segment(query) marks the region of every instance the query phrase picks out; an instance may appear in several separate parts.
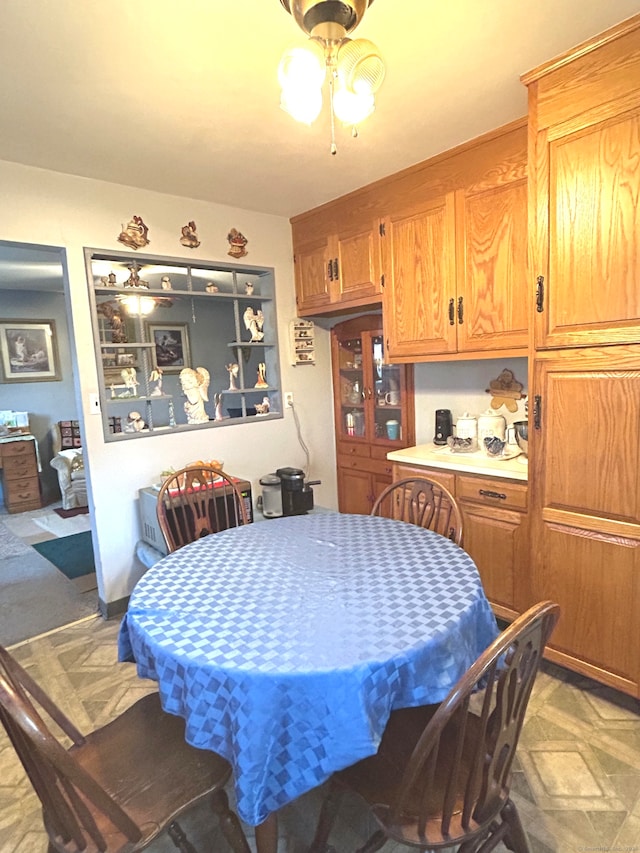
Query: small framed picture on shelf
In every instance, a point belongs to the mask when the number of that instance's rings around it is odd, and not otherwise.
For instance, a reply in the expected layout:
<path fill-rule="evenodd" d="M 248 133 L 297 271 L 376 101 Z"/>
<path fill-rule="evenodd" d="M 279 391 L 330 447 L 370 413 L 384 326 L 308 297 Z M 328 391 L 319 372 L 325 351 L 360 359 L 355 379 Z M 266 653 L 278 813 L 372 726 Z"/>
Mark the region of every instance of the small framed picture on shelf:
<path fill-rule="evenodd" d="M 133 353 L 117 353 L 116 360 L 117 366 L 121 367 L 125 367 L 136 366 L 137 362 L 136 355 Z"/>
<path fill-rule="evenodd" d="M 147 325 L 150 341 L 154 344 L 153 353 L 154 366 L 166 373 L 178 373 L 185 367 L 190 366 L 190 354 L 188 330 L 187 324 L 156 324 L 148 323 Z"/>
<path fill-rule="evenodd" d="M 0 321 L 0 360 L 4 382 L 55 381 L 61 380 L 54 321 L 12 320 Z"/>

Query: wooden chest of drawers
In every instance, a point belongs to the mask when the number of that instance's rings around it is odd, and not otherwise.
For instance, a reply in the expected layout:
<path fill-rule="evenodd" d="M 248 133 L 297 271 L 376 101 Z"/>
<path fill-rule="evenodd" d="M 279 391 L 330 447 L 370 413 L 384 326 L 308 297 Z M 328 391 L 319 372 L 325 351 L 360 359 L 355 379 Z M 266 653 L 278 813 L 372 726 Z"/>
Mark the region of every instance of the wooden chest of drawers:
<path fill-rule="evenodd" d="M 16 440 L 0 443 L 0 449 L 2 464 L 4 500 L 9 513 L 16 513 L 41 508 L 41 496 L 37 462 L 35 441 Z"/>

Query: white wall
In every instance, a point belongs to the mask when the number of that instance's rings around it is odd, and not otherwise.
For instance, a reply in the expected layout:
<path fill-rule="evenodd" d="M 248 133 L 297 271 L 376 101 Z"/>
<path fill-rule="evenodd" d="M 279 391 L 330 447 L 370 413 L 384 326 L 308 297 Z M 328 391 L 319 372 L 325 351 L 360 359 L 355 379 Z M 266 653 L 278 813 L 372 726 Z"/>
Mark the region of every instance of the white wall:
<path fill-rule="evenodd" d="M 466 412 L 476 416 L 489 409 L 492 396 L 487 391 L 490 381 L 496 379 L 505 368 L 511 370 L 516 380 L 524 385 L 522 394 L 527 393 L 527 358 L 472 360 L 471 361 L 441 362 L 415 365 L 415 376 L 416 444 L 433 442 L 435 427 L 435 409 L 451 409 L 454 425 L 457 418 Z M 508 425 L 517 420 L 526 419 L 523 399 L 518 402 L 516 413 L 511 413 L 503 406 L 496 411 L 505 416 Z"/>
<path fill-rule="evenodd" d="M 288 324 L 296 315 L 290 225 L 284 218 L 72 176 L 0 161 L 0 183 L 3 203 L 0 207 L 0 239 L 64 247 L 67 256 L 72 312 L 72 351 L 76 357 L 75 381 L 78 411 L 82 411 L 83 428 L 92 498 L 92 514 L 100 599 L 107 604 L 118 601 L 129 594 L 144 570 L 133 555 L 139 533 L 137 490 L 157 481 L 160 470 L 201 458 L 223 458 L 228 471 L 251 481 L 257 495 L 259 476 L 284 465 L 306 468 L 305 454 L 299 444 L 292 412 L 286 411 L 284 419 L 215 429 L 163 434 L 129 442 L 105 443 L 101 419 L 88 413 L 88 396 L 98 389 L 83 248 L 123 251 L 116 239 L 122 226 L 136 213 L 148 224 L 150 243 L 144 253 L 215 262 L 228 261 L 226 234 L 234 226 L 248 238 L 246 263 L 275 268 L 282 388 L 293 391 L 304 440 L 311 451 L 310 477 L 323 480 L 314 490 L 316 504 L 337 508 L 329 333 L 317 327 L 316 366 L 292 367 L 289 359 Z M 179 244 L 180 228 L 195 219 L 201 246 L 189 251 Z"/>

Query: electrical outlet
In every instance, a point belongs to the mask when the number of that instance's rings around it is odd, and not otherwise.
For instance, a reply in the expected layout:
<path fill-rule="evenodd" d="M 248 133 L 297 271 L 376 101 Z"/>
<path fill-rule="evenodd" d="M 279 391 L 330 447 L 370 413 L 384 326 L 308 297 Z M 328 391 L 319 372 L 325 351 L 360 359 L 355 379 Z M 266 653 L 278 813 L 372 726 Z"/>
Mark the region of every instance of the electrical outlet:
<path fill-rule="evenodd" d="M 285 407 L 289 408 L 294 406 L 294 397 L 293 392 L 284 392 L 284 395 Z"/>
<path fill-rule="evenodd" d="M 89 393 L 89 410 L 91 414 L 99 414 L 101 413 L 99 397 L 98 393 Z"/>

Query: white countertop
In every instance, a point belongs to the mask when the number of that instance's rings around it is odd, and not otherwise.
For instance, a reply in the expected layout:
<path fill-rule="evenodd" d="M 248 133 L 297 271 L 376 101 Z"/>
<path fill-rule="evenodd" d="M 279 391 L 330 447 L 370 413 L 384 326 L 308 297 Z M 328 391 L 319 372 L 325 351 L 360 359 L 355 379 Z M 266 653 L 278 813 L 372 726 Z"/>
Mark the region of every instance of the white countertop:
<path fill-rule="evenodd" d="M 528 481 L 528 464 L 526 458 L 520 454 L 511 458 L 490 458 L 482 449 L 472 453 L 454 453 L 446 446 L 439 446 L 429 443 L 387 453 L 387 459 L 394 462 L 403 463 L 416 466 L 425 466 L 458 472 L 491 476 L 524 481 Z M 518 448 L 508 444 L 509 451 L 517 452 Z"/>

